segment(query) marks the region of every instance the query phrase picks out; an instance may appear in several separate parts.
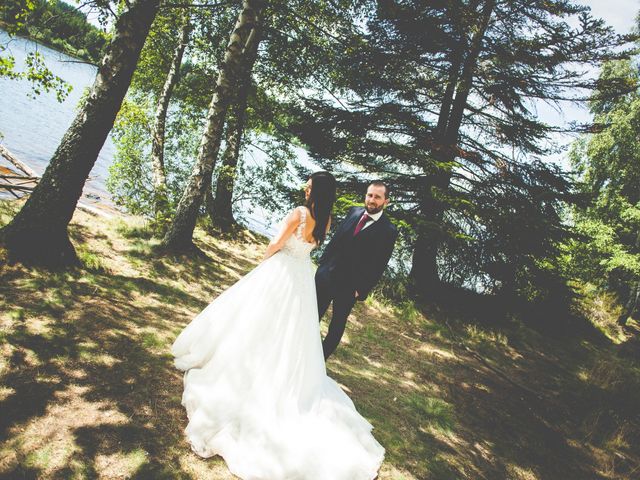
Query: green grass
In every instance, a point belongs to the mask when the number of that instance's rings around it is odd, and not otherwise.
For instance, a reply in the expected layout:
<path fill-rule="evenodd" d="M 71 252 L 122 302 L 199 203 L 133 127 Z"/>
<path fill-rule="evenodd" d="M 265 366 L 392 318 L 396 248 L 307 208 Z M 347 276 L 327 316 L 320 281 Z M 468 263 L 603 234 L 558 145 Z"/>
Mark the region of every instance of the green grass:
<path fill-rule="evenodd" d="M 216 296 L 257 263 L 265 246 L 264 239 L 246 234 L 216 238 L 197 230 L 196 241 L 203 255 L 157 256 L 157 242 L 145 221 L 122 219 L 108 222 L 78 212 L 70 231 L 85 267 L 62 272 L 2 265 L 0 278 L 0 478 L 141 478 L 168 479 L 233 478 L 220 458 L 204 460 L 192 454 L 184 439 L 185 413 L 181 405 L 182 374 L 173 368 L 169 347 L 178 332 Z M 328 374 L 346 388 L 359 411 L 370 421 L 386 455 L 378 480 L 477 480 L 634 479 L 640 468 L 640 421 L 636 414 L 640 399 L 640 363 L 624 349 L 626 337 L 614 329 L 608 337 L 547 338 L 518 321 L 477 322 L 482 312 L 462 298 L 465 310 L 403 301 L 398 304 L 378 296 L 356 305 L 343 342 L 327 364 Z M 588 301 L 582 307 L 610 327 L 616 302 Z M 15 212 L 15 205 L 0 201 L 0 222 L 6 223 Z"/>
<path fill-rule="evenodd" d="M 82 265 L 86 270 L 94 272 L 105 272 L 105 266 L 100 256 L 99 255 L 88 250 L 84 246 L 80 246 L 75 250 Z"/>
<path fill-rule="evenodd" d="M 413 410 L 412 416 L 418 418 L 429 426 L 434 427 L 446 433 L 453 431 L 455 424 L 453 406 L 438 398 L 430 397 L 413 393 L 408 395 L 404 399 L 405 403 Z"/>
<path fill-rule="evenodd" d="M 142 334 L 141 338 L 142 344 L 145 348 L 150 348 L 152 349 L 161 347 L 166 346 L 166 342 L 159 338 L 155 333 L 151 332 L 147 332 Z"/>
<path fill-rule="evenodd" d="M 19 307 L 14 310 L 9 311 L 9 317 L 11 320 L 18 321 L 24 320 L 25 316 L 25 312 L 23 308 Z"/>
<path fill-rule="evenodd" d="M 154 232 L 149 222 L 145 220 L 141 219 L 129 220 L 119 219 L 115 221 L 115 231 L 124 238 L 129 239 L 143 239 L 148 240 L 154 237 Z"/>
<path fill-rule="evenodd" d="M 624 342 L 627 338 L 624 329 L 617 324 L 618 317 L 622 314 L 623 308 L 617 298 L 613 293 L 605 291 L 592 284 L 580 284 L 574 286 L 578 293 L 579 300 L 577 306 L 579 313 L 590 320 L 591 322 L 599 331 L 613 342 L 618 344 Z"/>

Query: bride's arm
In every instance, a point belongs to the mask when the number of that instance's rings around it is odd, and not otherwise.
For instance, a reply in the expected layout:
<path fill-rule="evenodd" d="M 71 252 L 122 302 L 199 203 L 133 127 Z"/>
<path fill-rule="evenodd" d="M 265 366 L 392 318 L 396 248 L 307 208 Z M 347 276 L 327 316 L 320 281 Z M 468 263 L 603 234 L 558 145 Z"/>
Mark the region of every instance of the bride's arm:
<path fill-rule="evenodd" d="M 284 225 L 278 234 L 270 242 L 265 253 L 263 260 L 265 260 L 281 249 L 287 240 L 293 233 L 301 221 L 301 215 L 299 209 L 295 209 L 288 214 L 284 221 Z"/>

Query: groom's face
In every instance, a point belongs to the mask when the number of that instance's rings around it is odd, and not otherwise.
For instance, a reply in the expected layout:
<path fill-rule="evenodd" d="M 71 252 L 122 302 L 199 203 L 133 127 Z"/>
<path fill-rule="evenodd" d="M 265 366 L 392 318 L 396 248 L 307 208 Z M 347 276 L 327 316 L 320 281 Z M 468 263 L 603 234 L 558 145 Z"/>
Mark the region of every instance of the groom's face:
<path fill-rule="evenodd" d="M 381 211 L 388 204 L 389 200 L 386 196 L 386 189 L 384 186 L 376 185 L 370 185 L 367 190 L 364 201 L 366 210 L 370 214 L 375 214 Z"/>

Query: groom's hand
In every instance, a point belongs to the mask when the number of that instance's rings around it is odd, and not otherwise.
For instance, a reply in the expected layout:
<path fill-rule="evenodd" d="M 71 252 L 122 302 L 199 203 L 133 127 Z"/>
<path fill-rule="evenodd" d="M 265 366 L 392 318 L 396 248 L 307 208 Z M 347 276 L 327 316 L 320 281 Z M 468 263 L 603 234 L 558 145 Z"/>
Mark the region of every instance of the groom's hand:
<path fill-rule="evenodd" d="M 359 298 L 359 294 L 357 290 L 354 292 L 354 295 L 356 299 Z"/>

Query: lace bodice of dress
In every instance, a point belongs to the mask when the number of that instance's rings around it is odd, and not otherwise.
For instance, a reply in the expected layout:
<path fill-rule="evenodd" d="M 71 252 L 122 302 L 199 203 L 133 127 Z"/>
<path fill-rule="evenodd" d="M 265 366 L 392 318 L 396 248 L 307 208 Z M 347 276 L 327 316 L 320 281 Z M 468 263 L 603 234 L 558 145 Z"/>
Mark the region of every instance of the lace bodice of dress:
<path fill-rule="evenodd" d="M 301 219 L 300 223 L 294 232 L 287 240 L 281 251 L 284 253 L 297 257 L 308 257 L 310 253 L 316 245 L 315 243 L 305 241 L 303 235 L 308 211 L 306 207 L 301 206 L 296 208 L 300 211 Z"/>

